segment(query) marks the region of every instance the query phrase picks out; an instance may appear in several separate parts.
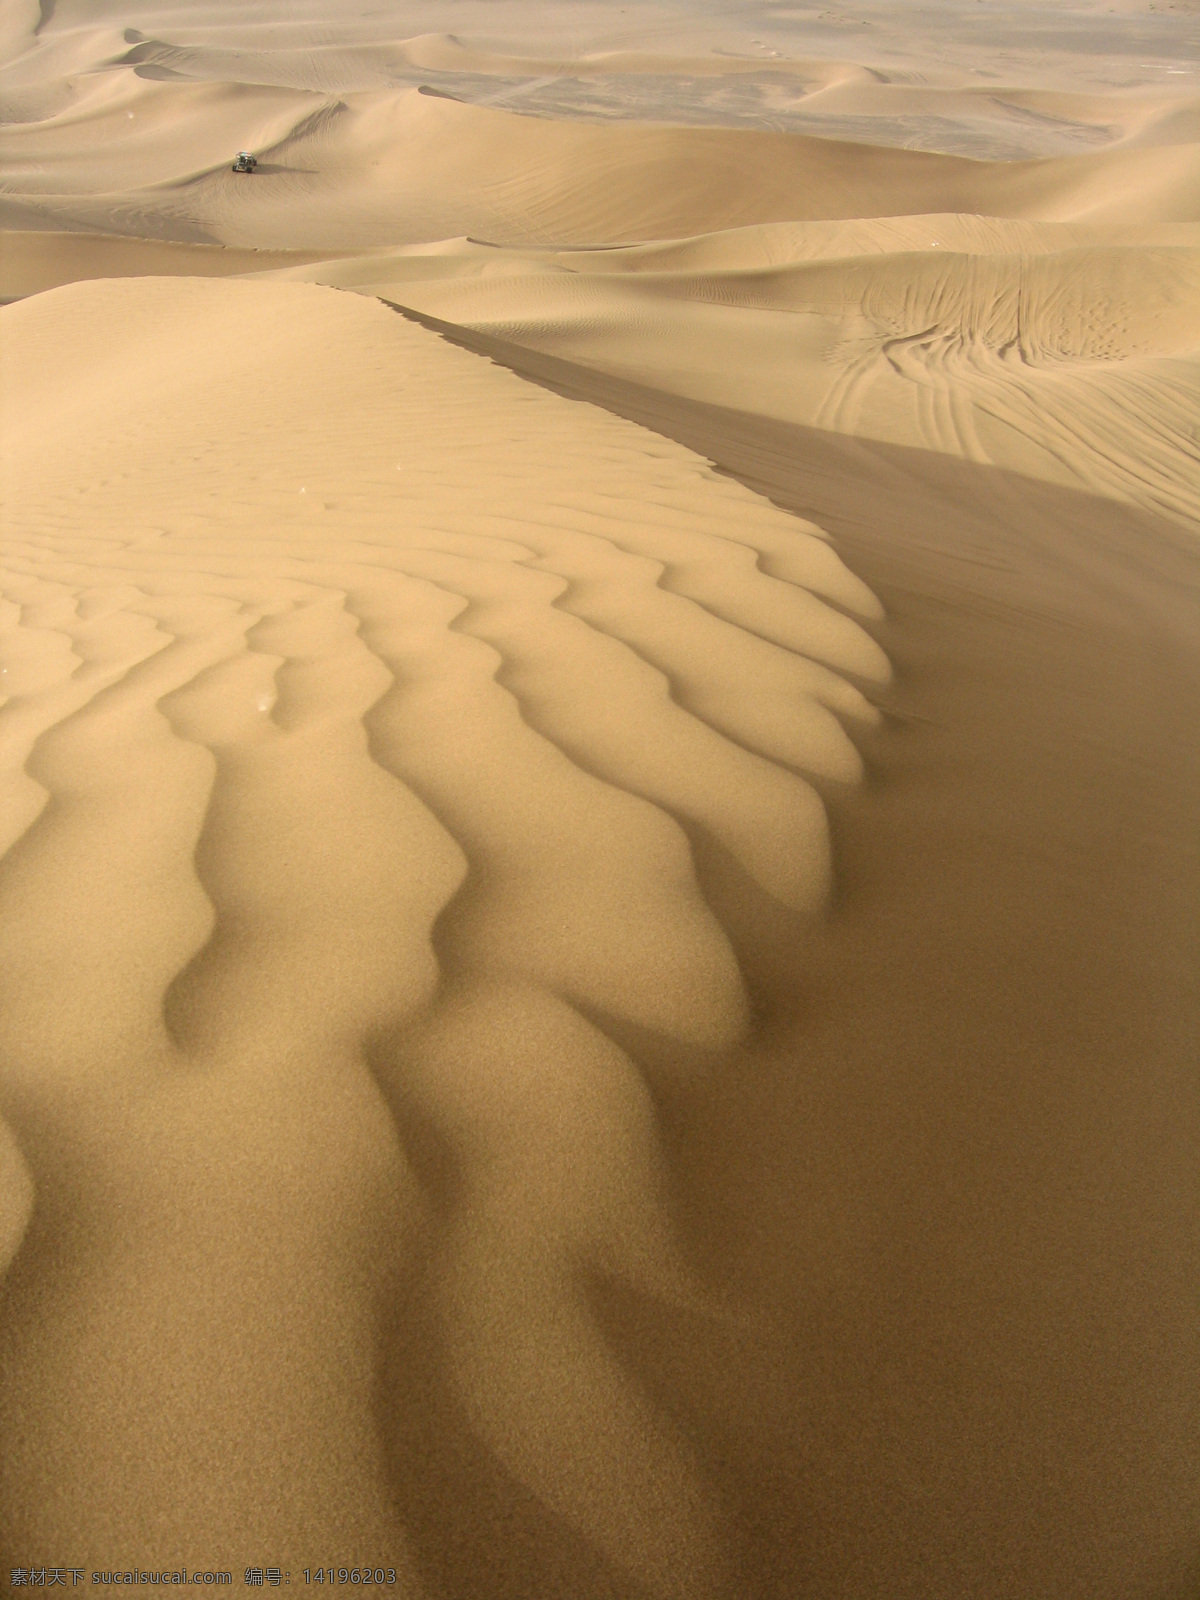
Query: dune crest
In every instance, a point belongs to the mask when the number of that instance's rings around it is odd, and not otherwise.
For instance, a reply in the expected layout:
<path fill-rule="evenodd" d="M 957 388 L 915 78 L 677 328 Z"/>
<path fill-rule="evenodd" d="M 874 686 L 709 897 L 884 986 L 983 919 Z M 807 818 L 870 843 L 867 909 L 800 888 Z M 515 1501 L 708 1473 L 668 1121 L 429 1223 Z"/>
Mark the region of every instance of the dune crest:
<path fill-rule="evenodd" d="M 284 277 L 339 284 L 459 325 L 666 391 L 764 416 L 997 465 L 1143 506 L 1190 524 L 1200 519 L 1200 453 L 1191 421 L 1200 405 L 1200 249 L 1192 225 L 1170 225 L 1113 243 L 1095 225 L 1016 222 L 982 216 L 935 216 L 740 228 L 695 239 L 606 251 L 510 250 L 463 241 L 428 252 L 413 249 L 279 269 Z"/>

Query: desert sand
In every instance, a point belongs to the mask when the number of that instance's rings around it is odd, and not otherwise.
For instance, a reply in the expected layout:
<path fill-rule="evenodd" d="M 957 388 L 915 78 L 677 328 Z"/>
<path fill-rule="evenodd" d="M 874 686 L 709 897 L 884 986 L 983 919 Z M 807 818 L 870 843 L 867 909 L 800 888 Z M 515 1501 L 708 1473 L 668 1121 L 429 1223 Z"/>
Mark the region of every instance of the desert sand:
<path fill-rule="evenodd" d="M 315 1568 L 370 1570 L 411 1600 L 1189 1600 L 1200 1587 L 1200 1286 L 1195 1179 L 1200 1145 L 1200 17 L 1194 5 L 810 10 L 499 3 L 9 0 L 0 43 L 0 1567 L 105 1573 L 268 1569 L 309 1591 Z"/>

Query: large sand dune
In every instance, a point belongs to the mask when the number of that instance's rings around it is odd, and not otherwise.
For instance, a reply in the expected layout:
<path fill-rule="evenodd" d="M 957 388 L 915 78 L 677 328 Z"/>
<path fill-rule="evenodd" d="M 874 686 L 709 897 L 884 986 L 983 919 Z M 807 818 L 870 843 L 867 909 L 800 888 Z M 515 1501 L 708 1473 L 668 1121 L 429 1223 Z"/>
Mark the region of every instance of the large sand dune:
<path fill-rule="evenodd" d="M 879 716 L 847 678 L 886 682 L 886 658 L 848 614 L 880 611 L 822 537 L 648 432 L 528 387 L 369 302 L 316 287 L 150 280 L 60 288 L 6 312 L 6 873 L 4 897 L 7 1108 L 47 1196 L 82 1158 L 71 1191 L 87 1233 L 62 1239 L 44 1212 L 10 1290 L 6 1434 L 38 1442 L 8 1459 L 9 1540 L 39 1546 L 60 1529 L 59 1494 L 76 1503 L 75 1548 L 101 1566 L 113 1526 L 167 1541 L 192 1565 L 232 1543 L 247 1564 L 261 1507 L 246 1486 L 285 1460 L 324 1463 L 273 1532 L 297 1568 L 327 1526 L 363 1552 L 394 1547 L 371 1423 L 371 1335 L 421 1212 L 388 1112 L 424 1119 L 453 1152 L 467 1188 L 444 1222 L 443 1333 L 481 1439 L 570 1524 L 661 1593 L 705 1594 L 716 1582 L 687 1452 L 668 1423 L 621 1383 L 573 1279 L 600 1270 L 667 1297 L 690 1294 L 664 1217 L 650 1103 L 633 1064 L 590 1017 L 707 1049 L 729 1048 L 747 1029 L 747 1001 L 730 943 L 698 890 L 685 828 L 709 835 L 761 889 L 803 913 L 822 906 L 831 876 L 824 807 L 801 773 L 852 784 L 862 764 L 839 719 L 868 725 Z M 124 1473 L 98 1448 L 78 1459 L 58 1432 L 69 1371 L 90 1373 L 74 1419 L 115 1409 L 136 1361 L 142 1465 Z M 237 1425 L 260 1440 L 222 1490 L 165 1465 L 180 1416 L 166 1398 L 182 1365 L 212 1374 L 188 1404 L 189 1449 L 198 1463 Z M 80 1346 L 74 1304 L 111 1300 Z M 76 384 L 65 412 L 57 365 L 69 349 Z M 315 1404 L 311 1384 L 336 1367 L 339 1385 Z M 245 1330 L 235 1308 L 258 1302 L 270 1313 Z"/>
<path fill-rule="evenodd" d="M 424 3 L 11 0 L 0 22 L 0 1562 L 12 1567 L 244 1569 L 385 1566 L 397 1592 L 429 1600 L 1191 1600 L 1199 1580 L 1195 1217 L 1200 655 L 1200 49 L 1191 12 L 1003 7 L 831 10 Z"/>

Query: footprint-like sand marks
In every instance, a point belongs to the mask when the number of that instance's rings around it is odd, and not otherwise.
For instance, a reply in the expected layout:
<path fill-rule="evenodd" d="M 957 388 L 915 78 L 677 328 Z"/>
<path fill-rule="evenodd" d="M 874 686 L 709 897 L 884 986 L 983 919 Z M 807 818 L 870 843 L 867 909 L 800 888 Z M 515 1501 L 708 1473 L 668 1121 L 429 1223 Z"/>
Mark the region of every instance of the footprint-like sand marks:
<path fill-rule="evenodd" d="M 674 1240 L 650 1093 L 610 1020 L 706 1053 L 733 1046 L 750 1024 L 732 945 L 698 884 L 688 831 L 717 842 L 766 890 L 805 915 L 819 911 L 832 871 L 823 805 L 805 775 L 854 782 L 862 766 L 847 729 L 876 717 L 858 683 L 885 680 L 888 664 L 856 620 L 879 609 L 821 536 L 637 426 L 534 389 L 366 300 L 303 284 L 145 280 L 79 285 L 5 310 L 9 457 L 0 660 L 3 844 L 0 866 L 1 1081 L 0 1259 L 11 1257 L 3 1338 L 3 1539 L 51 1544 L 69 1527 L 78 1560 L 105 1561 L 115 1536 L 198 1563 L 217 1546 L 252 1561 L 267 1528 L 273 1554 L 302 1564 L 333 1530 L 364 1559 L 399 1562 L 409 1592 L 420 1593 L 387 1460 L 396 1412 L 378 1388 L 391 1368 L 384 1328 L 415 1250 L 433 1262 L 423 1280 L 448 1382 L 473 1430 L 506 1470 L 645 1591 L 682 1600 L 730 1592 L 720 1523 L 686 1441 L 609 1350 L 589 1309 L 587 1282 L 600 1273 L 677 1302 L 696 1298 Z M 39 366 L 43 322 L 76 339 L 102 400 L 46 439 L 57 396 Z M 405 1150 L 416 1126 L 433 1130 L 454 1171 L 446 1193 L 426 1192 Z M 143 390 L 140 365 L 172 347 L 174 384 Z"/>

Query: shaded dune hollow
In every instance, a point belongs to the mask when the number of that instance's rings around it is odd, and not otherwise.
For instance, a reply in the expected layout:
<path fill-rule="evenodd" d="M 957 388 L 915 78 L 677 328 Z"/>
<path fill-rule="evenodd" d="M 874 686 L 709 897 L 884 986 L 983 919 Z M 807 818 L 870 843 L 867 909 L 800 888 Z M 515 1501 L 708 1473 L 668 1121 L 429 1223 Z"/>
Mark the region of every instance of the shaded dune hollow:
<path fill-rule="evenodd" d="M 821 532 L 639 425 L 533 386 L 363 297 L 305 283 L 149 278 L 73 284 L 5 308 L 0 840 L 0 1241 L 5 1259 L 0 1552 L 63 1549 L 81 1567 L 159 1551 L 169 1564 L 387 1562 L 404 1594 L 434 1593 L 407 1531 L 419 1427 L 407 1413 L 403 1326 L 419 1328 L 465 1456 L 541 1505 L 603 1593 L 691 1600 L 739 1592 L 722 1514 L 686 1428 L 626 1370 L 593 1314 L 590 1286 L 601 1280 L 714 1317 L 672 1226 L 672 1198 L 638 1040 L 686 1078 L 751 1034 L 754 1013 L 729 935 L 703 892 L 698 849 L 802 920 L 820 917 L 832 880 L 824 793 L 861 779 L 854 734 L 879 722 L 871 697 L 891 671 L 868 629 L 882 609 Z"/>

